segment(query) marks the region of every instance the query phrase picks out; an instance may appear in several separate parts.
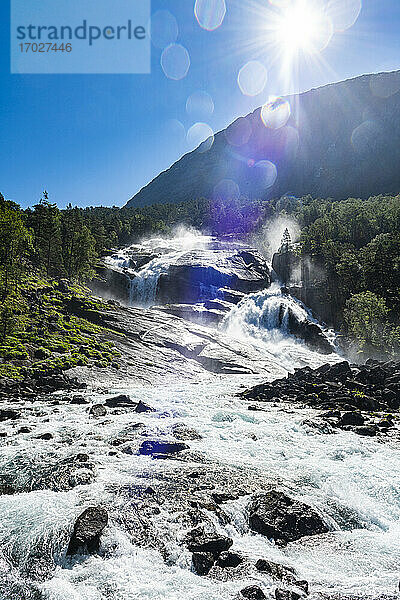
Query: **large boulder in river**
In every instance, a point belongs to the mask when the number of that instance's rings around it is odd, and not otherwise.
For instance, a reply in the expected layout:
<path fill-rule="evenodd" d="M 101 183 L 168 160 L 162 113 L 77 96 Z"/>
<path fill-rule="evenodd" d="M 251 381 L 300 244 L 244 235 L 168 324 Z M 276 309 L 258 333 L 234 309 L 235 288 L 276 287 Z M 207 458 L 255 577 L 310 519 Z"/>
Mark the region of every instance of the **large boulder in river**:
<path fill-rule="evenodd" d="M 246 293 L 258 291 L 270 285 L 270 272 L 267 263 L 257 250 L 244 248 L 240 249 L 229 249 L 217 247 L 216 249 L 194 250 L 188 252 L 177 259 L 176 263 L 169 266 L 167 272 L 161 275 L 158 282 L 156 298 L 161 303 L 181 303 L 192 304 L 202 300 L 215 298 L 218 289 L 225 288 Z"/>
<path fill-rule="evenodd" d="M 275 540 L 286 543 L 294 541 L 303 537 L 325 533 L 328 531 L 328 528 L 318 513 L 311 507 L 301 502 L 295 500 L 289 497 L 282 492 L 274 490 L 254 498 L 248 507 L 249 525 L 252 530 Z"/>
<path fill-rule="evenodd" d="M 86 553 L 91 554 L 95 553 L 99 550 L 100 542 L 100 537 L 108 522 L 108 513 L 104 508 L 98 507 L 88 507 L 78 518 L 75 524 L 66 555 L 73 555 L 79 553 Z"/>
<path fill-rule="evenodd" d="M 302 321 L 298 320 L 293 311 L 289 310 L 288 313 L 288 328 L 290 333 L 296 337 L 303 339 L 308 346 L 313 349 L 322 354 L 330 354 L 334 352 L 334 348 L 324 332 L 321 326 L 308 319 Z"/>

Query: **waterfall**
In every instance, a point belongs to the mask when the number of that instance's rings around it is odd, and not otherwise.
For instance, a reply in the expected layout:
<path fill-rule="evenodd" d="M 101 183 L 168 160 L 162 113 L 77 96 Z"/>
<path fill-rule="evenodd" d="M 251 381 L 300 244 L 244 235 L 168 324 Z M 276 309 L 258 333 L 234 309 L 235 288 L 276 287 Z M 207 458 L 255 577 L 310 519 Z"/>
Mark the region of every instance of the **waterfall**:
<path fill-rule="evenodd" d="M 220 327 L 225 332 L 233 338 L 261 347 L 267 352 L 275 356 L 289 371 L 305 362 L 313 364 L 316 353 L 305 346 L 303 342 L 292 335 L 293 330 L 300 329 L 309 326 L 314 327 L 313 331 L 329 346 L 335 349 L 335 335 L 333 331 L 325 329 L 314 319 L 311 312 L 302 302 L 291 296 L 283 294 L 279 285 L 275 283 L 269 288 L 260 292 L 248 295 L 226 315 Z"/>

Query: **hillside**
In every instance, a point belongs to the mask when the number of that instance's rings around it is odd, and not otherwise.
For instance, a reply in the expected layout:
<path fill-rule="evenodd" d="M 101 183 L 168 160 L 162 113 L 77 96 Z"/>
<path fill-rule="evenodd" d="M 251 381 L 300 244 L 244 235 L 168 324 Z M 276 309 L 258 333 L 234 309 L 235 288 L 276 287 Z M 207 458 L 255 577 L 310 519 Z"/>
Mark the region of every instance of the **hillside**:
<path fill-rule="evenodd" d="M 184 202 L 194 198 L 237 195 L 238 189 L 231 183 L 221 186 L 220 182 L 227 179 L 236 182 L 242 196 L 265 199 L 289 193 L 298 196 L 310 194 L 316 197 L 331 197 L 339 199 L 355 196 L 363 198 L 381 193 L 397 193 L 400 189 L 400 122 L 398 117 L 400 109 L 400 71 L 369 75 L 315 89 L 286 99 L 291 106 L 291 115 L 286 125 L 277 129 L 266 128 L 261 118 L 261 108 L 237 120 L 225 130 L 218 133 L 211 148 L 205 152 L 202 147 L 184 156 L 140 191 L 126 205 L 130 207 L 140 207 L 157 203 Z M 277 178 L 272 188 L 266 185 L 269 174 L 258 162 L 266 160 L 273 162 L 277 168 Z"/>

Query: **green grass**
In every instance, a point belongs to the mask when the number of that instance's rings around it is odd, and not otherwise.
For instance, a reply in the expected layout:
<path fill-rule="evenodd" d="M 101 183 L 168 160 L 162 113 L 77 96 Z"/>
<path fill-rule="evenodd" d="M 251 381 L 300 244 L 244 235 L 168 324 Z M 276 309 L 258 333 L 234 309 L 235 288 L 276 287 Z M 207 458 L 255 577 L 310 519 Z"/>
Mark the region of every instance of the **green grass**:
<path fill-rule="evenodd" d="M 89 291 L 80 286 L 72 285 L 68 293 L 63 293 L 59 291 L 57 282 L 45 280 L 41 278 L 30 277 L 25 279 L 21 288 L 21 293 L 16 310 L 16 324 L 12 333 L 0 342 L 0 377 L 6 377 L 18 380 L 31 375 L 49 374 L 69 369 L 76 366 L 96 366 L 104 368 L 114 363 L 120 355 L 111 343 L 102 339 L 107 330 L 103 327 L 93 323 L 91 319 L 99 322 L 103 313 L 108 310 L 108 305 L 101 301 L 91 298 Z M 86 318 L 72 314 L 68 303 L 73 298 L 78 300 Z"/>

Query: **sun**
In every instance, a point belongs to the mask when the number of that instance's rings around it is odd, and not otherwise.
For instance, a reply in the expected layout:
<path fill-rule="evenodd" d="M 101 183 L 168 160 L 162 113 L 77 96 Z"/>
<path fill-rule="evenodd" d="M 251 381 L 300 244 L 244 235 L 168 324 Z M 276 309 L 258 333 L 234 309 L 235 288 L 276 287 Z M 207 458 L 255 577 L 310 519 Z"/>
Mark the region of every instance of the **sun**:
<path fill-rule="evenodd" d="M 312 0 L 296 0 L 285 5 L 276 16 L 274 27 L 274 35 L 276 44 L 280 46 L 285 53 L 292 54 L 302 51 L 309 54 L 314 54 L 319 52 L 327 46 L 333 35 L 333 26 L 331 21 L 323 9 L 321 5 Z"/>

